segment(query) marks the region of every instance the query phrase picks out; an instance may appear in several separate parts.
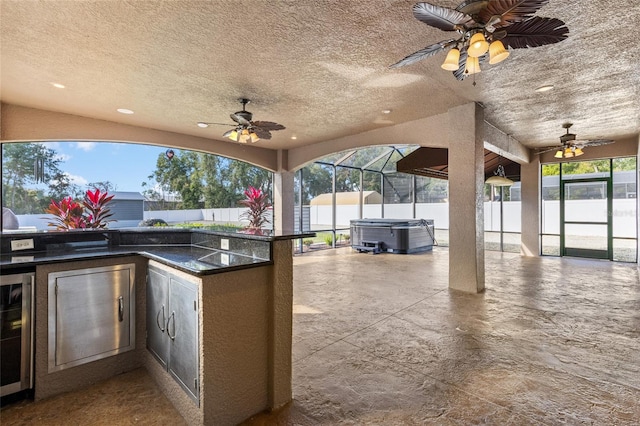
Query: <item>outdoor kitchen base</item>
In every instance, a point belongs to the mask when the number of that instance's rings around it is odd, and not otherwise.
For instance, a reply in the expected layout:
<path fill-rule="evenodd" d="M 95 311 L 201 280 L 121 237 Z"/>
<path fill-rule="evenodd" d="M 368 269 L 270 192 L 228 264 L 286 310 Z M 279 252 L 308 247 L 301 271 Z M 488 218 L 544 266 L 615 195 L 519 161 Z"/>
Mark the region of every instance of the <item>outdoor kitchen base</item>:
<path fill-rule="evenodd" d="M 359 219 L 350 221 L 350 235 L 351 247 L 360 252 L 408 254 L 432 250 L 434 243 L 434 221 L 430 219 Z"/>

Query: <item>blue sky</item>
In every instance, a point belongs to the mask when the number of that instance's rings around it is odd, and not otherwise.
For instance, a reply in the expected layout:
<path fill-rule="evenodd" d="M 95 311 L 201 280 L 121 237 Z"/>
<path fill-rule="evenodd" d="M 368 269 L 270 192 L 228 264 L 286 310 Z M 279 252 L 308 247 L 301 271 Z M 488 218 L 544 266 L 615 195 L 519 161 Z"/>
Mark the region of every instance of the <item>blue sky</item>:
<path fill-rule="evenodd" d="M 93 142 L 47 142 L 46 146 L 56 151 L 63 161 L 60 165 L 61 170 L 69 174 L 73 182 L 83 187 L 90 182 L 109 181 L 116 185 L 116 191 L 135 191 L 140 193 L 143 189 L 141 184 L 148 181 L 147 177 L 154 171 L 158 154 L 165 152 L 170 147 L 165 147 L 119 143 Z"/>

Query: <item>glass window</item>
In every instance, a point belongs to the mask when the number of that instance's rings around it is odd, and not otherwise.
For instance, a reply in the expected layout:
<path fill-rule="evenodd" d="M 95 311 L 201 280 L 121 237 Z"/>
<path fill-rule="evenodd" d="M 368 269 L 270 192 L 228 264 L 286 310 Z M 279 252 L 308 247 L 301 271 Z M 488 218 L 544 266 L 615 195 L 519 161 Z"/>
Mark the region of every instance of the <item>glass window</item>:
<path fill-rule="evenodd" d="M 560 190 L 559 186 L 560 180 L 560 168 L 559 164 L 542 164 L 541 193 L 541 233 L 551 235 L 560 235 Z M 548 251 L 545 254 L 545 240 L 543 237 L 543 255 L 554 251 Z M 549 241 L 555 241 L 553 238 Z"/>
<path fill-rule="evenodd" d="M 614 260 L 629 262 L 636 262 L 637 256 L 637 202 L 636 198 L 637 176 L 637 161 L 636 157 L 628 157 L 626 158 L 616 158 L 612 160 L 613 166 L 613 189 L 612 212 L 613 244 L 613 252 Z"/>
<path fill-rule="evenodd" d="M 272 173 L 247 163 L 210 154 L 149 145 L 105 142 L 61 142 L 2 143 L 2 206 L 11 209 L 18 217 L 20 227 L 27 229 L 48 229 L 47 223 L 51 220 L 44 214 L 52 200 L 57 201 L 70 196 L 73 200 L 82 200 L 87 190 L 99 189 L 115 196 L 109 206 L 115 221 L 108 225 L 112 228 L 135 226 L 147 219 L 161 219 L 168 223 L 202 223 L 213 222 L 240 225 L 242 221 L 238 216 L 239 201 L 245 198 L 244 192 L 250 185 L 272 195 Z M 235 209 L 236 214 L 222 213 L 214 209 Z"/>

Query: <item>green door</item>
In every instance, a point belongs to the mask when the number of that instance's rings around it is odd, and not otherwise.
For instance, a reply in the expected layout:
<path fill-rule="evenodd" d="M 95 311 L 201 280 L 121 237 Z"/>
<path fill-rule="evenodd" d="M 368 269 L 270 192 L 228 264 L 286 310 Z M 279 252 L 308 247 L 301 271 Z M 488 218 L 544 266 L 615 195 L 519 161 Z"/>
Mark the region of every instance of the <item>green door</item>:
<path fill-rule="evenodd" d="M 560 213 L 561 227 L 560 243 L 562 256 L 582 257 L 613 260 L 612 241 L 612 183 L 610 178 L 594 178 L 590 179 L 577 179 L 563 180 L 561 186 L 561 209 Z"/>

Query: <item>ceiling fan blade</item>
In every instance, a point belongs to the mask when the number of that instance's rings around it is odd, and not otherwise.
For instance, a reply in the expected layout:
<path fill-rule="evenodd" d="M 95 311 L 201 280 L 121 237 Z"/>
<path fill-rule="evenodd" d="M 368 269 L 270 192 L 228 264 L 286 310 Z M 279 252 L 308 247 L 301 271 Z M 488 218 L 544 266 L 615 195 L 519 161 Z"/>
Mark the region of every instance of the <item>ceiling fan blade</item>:
<path fill-rule="evenodd" d="M 548 152 L 555 151 L 562 149 L 563 149 L 563 145 L 559 145 L 557 146 L 542 148 L 537 149 L 535 152 L 536 155 L 540 155 Z"/>
<path fill-rule="evenodd" d="M 205 122 L 205 124 L 209 125 L 213 125 L 230 126 L 234 126 L 237 124 L 229 123 L 225 123 L 209 122 Z"/>
<path fill-rule="evenodd" d="M 424 2 L 414 4 L 413 9 L 413 13 L 415 18 L 426 24 L 444 31 L 455 31 L 459 27 L 474 23 L 472 19 L 469 15 L 458 11 Z"/>
<path fill-rule="evenodd" d="M 282 125 L 274 122 L 264 121 L 256 121 L 252 123 L 253 127 L 257 128 L 258 129 L 267 131 L 282 130 L 286 127 Z"/>
<path fill-rule="evenodd" d="M 516 23 L 504 28 L 508 34 L 501 40 L 504 45 L 513 48 L 526 48 L 537 47 L 550 44 L 557 43 L 567 38 L 569 31 L 564 22 L 555 18 L 550 18 L 534 17 L 525 21 Z"/>
<path fill-rule="evenodd" d="M 243 117 L 235 113 L 231 113 L 230 116 L 232 120 L 242 125 L 249 126 L 251 123 Z"/>
<path fill-rule="evenodd" d="M 533 16 L 540 8 L 548 3 L 548 0 L 489 0 L 487 6 L 481 10 L 479 14 L 481 19 L 486 23 L 492 22 L 494 27 L 498 28 L 510 25 L 514 23 L 523 21 Z"/>
<path fill-rule="evenodd" d="M 574 141 L 573 145 L 580 148 L 595 146 L 607 145 L 608 144 L 614 143 L 614 141 L 613 140 L 605 139 L 599 139 L 595 140 L 578 140 Z"/>
<path fill-rule="evenodd" d="M 272 138 L 272 137 L 271 133 L 267 130 L 266 130 L 259 128 L 255 128 L 254 131 L 259 138 L 261 139 L 268 140 Z"/>
<path fill-rule="evenodd" d="M 467 76 L 464 72 L 466 64 L 466 61 L 468 57 L 466 49 L 462 49 L 460 53 L 459 62 L 459 66 L 458 70 L 454 71 L 453 72 L 454 77 L 459 81 L 463 81 Z"/>
<path fill-rule="evenodd" d="M 426 47 L 407 56 L 401 60 L 394 64 L 388 68 L 397 68 L 403 66 L 409 65 L 434 55 L 449 47 L 453 46 L 458 40 L 450 39 L 452 40 L 443 41 Z"/>

